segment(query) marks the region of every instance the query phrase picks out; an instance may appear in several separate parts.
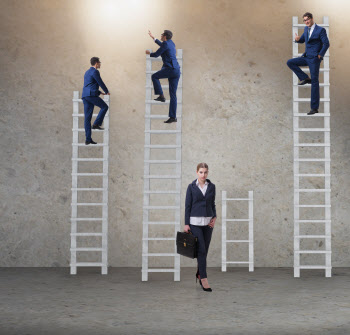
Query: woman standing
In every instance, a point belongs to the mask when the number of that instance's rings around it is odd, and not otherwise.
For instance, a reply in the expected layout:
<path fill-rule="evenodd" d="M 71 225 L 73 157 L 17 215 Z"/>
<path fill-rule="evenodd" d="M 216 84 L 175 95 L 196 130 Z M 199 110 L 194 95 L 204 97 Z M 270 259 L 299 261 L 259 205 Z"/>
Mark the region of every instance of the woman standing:
<path fill-rule="evenodd" d="M 198 238 L 198 254 L 197 259 L 198 263 L 198 267 L 196 275 L 196 282 L 199 278 L 199 282 L 204 291 L 212 292 L 207 279 L 206 266 L 206 260 L 212 234 L 216 219 L 215 193 L 215 185 L 211 183 L 209 179 L 207 179 L 208 173 L 208 165 L 205 163 L 199 163 L 197 166 L 197 172 L 198 178 L 190 184 L 189 184 L 186 195 L 185 210 L 185 233 L 191 231 L 194 236 Z"/>

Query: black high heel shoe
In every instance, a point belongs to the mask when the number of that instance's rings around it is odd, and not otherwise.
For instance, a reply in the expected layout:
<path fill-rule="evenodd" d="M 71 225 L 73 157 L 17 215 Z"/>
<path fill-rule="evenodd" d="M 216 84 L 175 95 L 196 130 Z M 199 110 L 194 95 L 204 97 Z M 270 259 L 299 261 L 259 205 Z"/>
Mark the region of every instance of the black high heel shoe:
<path fill-rule="evenodd" d="M 208 292 L 212 292 L 212 290 L 209 286 L 209 288 L 204 288 L 201 282 L 201 280 L 199 280 L 201 286 L 204 291 Z"/>

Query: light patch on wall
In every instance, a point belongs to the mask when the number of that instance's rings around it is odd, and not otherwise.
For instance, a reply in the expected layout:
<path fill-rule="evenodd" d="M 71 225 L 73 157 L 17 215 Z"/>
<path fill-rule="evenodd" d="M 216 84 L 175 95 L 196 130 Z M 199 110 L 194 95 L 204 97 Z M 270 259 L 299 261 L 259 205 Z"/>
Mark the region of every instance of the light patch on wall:
<path fill-rule="evenodd" d="M 98 21 L 98 26 L 111 29 L 113 26 L 124 27 L 132 27 L 132 25 L 136 23 L 144 16 L 146 8 L 146 0 L 104 0 L 102 1 L 88 1 L 86 4 L 86 9 L 89 15 L 91 22 Z"/>

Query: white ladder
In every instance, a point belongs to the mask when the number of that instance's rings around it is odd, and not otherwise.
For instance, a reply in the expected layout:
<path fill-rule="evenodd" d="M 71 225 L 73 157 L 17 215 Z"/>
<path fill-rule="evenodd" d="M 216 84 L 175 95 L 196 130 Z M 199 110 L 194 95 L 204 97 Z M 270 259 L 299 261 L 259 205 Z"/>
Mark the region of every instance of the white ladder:
<path fill-rule="evenodd" d="M 108 246 L 108 171 L 109 146 L 109 109 L 106 114 L 104 120 L 103 143 L 85 145 L 85 143 L 79 143 L 79 133 L 85 133 L 84 127 L 79 128 L 79 119 L 84 120 L 84 113 L 79 113 L 79 104 L 83 102 L 79 97 L 79 91 L 74 91 L 73 96 L 73 123 L 72 162 L 72 201 L 71 206 L 72 210 L 71 219 L 71 253 L 70 274 L 77 274 L 77 267 L 101 267 L 101 274 L 107 274 L 108 262 L 107 264 Z M 78 167 L 78 162 L 102 162 L 103 166 L 103 171 L 94 173 L 80 173 Z M 79 192 L 102 192 L 102 202 L 79 202 L 78 195 Z M 103 147 L 103 158 L 91 157 L 85 158 L 79 158 L 79 146 L 83 150 L 91 150 L 92 147 Z M 101 261 L 95 262 L 77 261 L 77 252 L 96 252 L 101 253 Z M 85 206 L 91 206 L 97 209 L 102 207 L 102 217 L 85 217 L 81 212 Z M 92 176 L 97 176 L 102 177 L 102 187 L 83 187 L 84 178 L 88 178 Z M 85 239 L 92 236 L 101 238 L 101 245 L 92 247 L 83 245 Z M 96 222 L 100 227 L 98 232 L 85 231 L 84 226 L 89 222 Z M 104 100 L 109 107 L 109 95 L 105 95 Z M 81 239 L 81 243 L 77 244 L 77 238 Z M 101 130 L 92 130 L 92 132 L 101 132 Z M 80 209 L 78 215 L 78 208 L 82 208 Z M 92 115 L 97 117 L 97 114 Z"/>
<path fill-rule="evenodd" d="M 147 55 L 146 58 L 146 99 L 145 122 L 144 168 L 144 195 L 143 206 L 142 271 L 142 281 L 148 281 L 148 273 L 153 272 L 174 272 L 174 281 L 180 281 L 180 256 L 176 252 L 176 234 L 180 229 L 181 186 L 181 144 L 182 96 L 182 73 L 180 77 L 177 92 L 177 98 L 178 102 L 177 109 L 177 117 L 176 130 L 156 130 L 151 127 L 152 120 L 158 123 L 168 118 L 167 114 L 165 115 L 157 115 L 151 114 L 152 109 L 152 105 L 164 105 L 168 110 L 170 101 L 168 100 L 164 103 L 152 100 L 152 84 L 151 75 L 157 71 L 152 71 L 152 63 L 162 61 L 161 57 L 153 58 Z M 174 248 L 174 252 L 169 253 L 149 252 L 149 242 L 153 241 L 172 241 Z M 167 257 L 165 256 L 174 257 L 174 266 L 170 268 L 149 268 L 149 257 Z M 151 194 L 175 194 L 175 203 L 165 206 L 151 205 Z M 176 134 L 176 144 L 166 145 L 152 144 L 151 138 L 152 134 Z M 170 237 L 149 237 L 149 225 L 163 225 L 171 227 Z M 151 180 L 160 180 L 162 179 L 171 179 L 175 180 L 176 185 L 175 189 L 169 190 L 161 190 L 151 189 Z M 150 211 L 163 211 L 168 210 L 174 211 L 174 220 L 164 221 L 150 221 Z M 151 158 L 151 153 L 158 149 L 175 149 L 176 153 L 175 159 L 155 159 Z M 151 175 L 151 167 L 155 164 L 160 164 L 160 166 L 175 165 L 176 173 L 173 175 L 155 174 Z M 177 59 L 182 71 L 183 60 L 182 56 L 183 54 L 182 49 L 177 49 Z M 169 85 L 162 85 L 163 89 L 169 89 Z"/>
<path fill-rule="evenodd" d="M 248 198 L 227 198 L 227 191 L 222 191 L 222 272 L 227 272 L 227 264 L 249 264 L 249 272 L 254 272 L 254 241 L 253 218 L 253 191 L 248 191 Z M 226 244 L 229 243 L 249 243 L 249 261 L 227 261 L 227 253 Z M 248 219 L 227 219 L 227 201 L 248 201 Z M 241 222 L 248 222 L 248 240 L 227 240 L 227 222 L 234 222 L 232 223 Z"/>
<path fill-rule="evenodd" d="M 323 67 L 319 72 L 323 72 L 324 80 L 320 85 L 324 90 L 324 97 L 320 99 L 324 106 L 324 112 L 309 116 L 305 113 L 299 113 L 299 102 L 310 102 L 310 98 L 299 98 L 299 89 L 305 89 L 312 86 L 310 84 L 298 86 L 298 77 L 293 73 L 293 123 L 294 145 L 294 277 L 300 277 L 300 269 L 325 269 L 325 277 L 331 277 L 331 193 L 330 180 L 331 176 L 330 169 L 330 119 L 329 68 L 329 51 L 327 50 L 323 60 Z M 325 254 L 325 265 L 301 265 L 300 258 L 301 254 Z M 300 208 L 317 208 L 324 209 L 324 219 L 301 219 Z M 299 155 L 303 147 L 311 148 L 315 148 L 319 147 L 324 148 L 324 158 L 300 158 Z M 324 135 L 324 142 L 299 143 L 299 132 L 305 132 L 309 134 L 315 134 L 314 132 L 322 132 Z M 325 250 L 300 250 L 301 241 L 306 239 L 310 240 L 324 240 Z M 315 188 L 313 189 L 300 187 L 300 178 L 318 178 L 324 178 L 324 188 Z M 324 224 L 324 234 L 306 234 L 300 232 L 300 224 L 313 224 L 311 223 Z M 324 203 L 300 204 L 300 194 L 307 193 L 316 195 L 324 192 Z M 321 173 L 300 173 L 300 164 L 311 164 L 314 162 L 320 162 L 324 163 L 324 171 Z M 306 117 L 316 121 L 319 118 L 323 118 L 323 128 L 304 128 L 299 126 L 299 117 L 304 118 Z M 298 17 L 293 17 L 293 36 L 298 33 L 298 29 L 304 28 L 305 24 L 298 24 Z M 329 38 L 329 17 L 323 17 L 323 24 L 318 25 L 325 28 Z M 293 42 L 293 57 L 301 57 L 298 48 L 298 44 Z M 307 73 L 310 69 L 302 69 Z"/>

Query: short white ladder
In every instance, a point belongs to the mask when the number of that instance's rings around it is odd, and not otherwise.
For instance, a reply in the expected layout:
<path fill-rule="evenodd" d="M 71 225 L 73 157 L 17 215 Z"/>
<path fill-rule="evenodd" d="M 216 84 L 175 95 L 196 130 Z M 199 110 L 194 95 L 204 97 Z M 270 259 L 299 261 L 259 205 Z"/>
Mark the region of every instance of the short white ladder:
<path fill-rule="evenodd" d="M 101 274 L 107 274 L 108 264 L 108 177 L 109 141 L 109 109 L 105 116 L 103 127 L 103 143 L 85 145 L 85 142 L 79 144 L 79 133 L 86 133 L 83 124 L 79 129 L 79 120 L 84 120 L 84 112 L 79 113 L 79 104 L 83 103 L 79 97 L 79 92 L 74 90 L 73 97 L 73 123 L 72 162 L 72 177 L 71 230 L 71 251 L 70 274 L 77 274 L 77 267 L 101 267 Z M 87 173 L 79 173 L 78 162 L 102 162 L 102 171 Z M 100 196 L 98 201 L 94 202 L 80 202 L 78 194 L 88 192 L 92 194 L 102 193 L 102 202 Z M 94 153 L 102 149 L 90 149 L 96 146 L 103 149 L 103 157 L 90 157 L 86 158 L 86 153 L 83 157 L 79 157 L 79 150 L 92 150 Z M 77 260 L 77 253 L 86 252 L 90 255 L 98 253 L 101 254 L 100 260 L 86 261 L 81 261 Z M 84 182 L 88 178 L 97 176 L 102 177 L 101 187 L 84 187 Z M 101 212 L 102 206 L 102 217 L 98 217 L 94 216 L 90 217 L 83 214 L 86 207 L 88 208 L 95 207 L 97 212 Z M 93 247 L 86 240 L 87 237 L 97 237 L 101 240 L 101 244 Z M 90 222 L 99 228 L 92 231 L 87 231 L 85 227 Z M 109 95 L 105 95 L 104 100 L 109 107 L 110 104 Z M 102 130 L 92 130 L 93 134 Z M 97 117 L 97 114 L 92 115 Z"/>
<path fill-rule="evenodd" d="M 181 187 L 181 151 L 182 141 L 181 137 L 182 103 L 182 74 L 179 81 L 177 93 L 177 118 L 176 129 L 169 129 L 172 125 L 167 125 L 161 129 L 155 129 L 159 123 L 168 118 L 169 100 L 164 103 L 153 101 L 152 94 L 153 87 L 151 77 L 151 75 L 157 71 L 152 70 L 152 63 L 162 61 L 161 57 L 153 58 L 146 55 L 146 81 L 145 134 L 144 157 L 143 227 L 142 250 L 142 281 L 148 281 L 148 273 L 161 272 L 167 272 L 174 273 L 174 281 L 180 281 L 180 255 L 176 253 L 176 234 L 180 229 Z M 149 252 L 149 243 L 158 243 L 158 241 L 167 241 L 173 245 L 173 252 Z M 174 259 L 174 264 L 170 267 L 149 267 L 149 257 L 153 259 L 157 257 L 170 257 Z M 163 140 L 168 134 L 175 134 L 176 140 L 176 144 L 152 144 L 152 135 L 162 135 Z M 154 204 L 151 200 L 152 195 L 163 195 L 174 195 L 175 201 L 168 205 L 160 205 Z M 165 179 L 175 181 L 175 188 L 165 190 L 153 189 L 151 181 L 163 180 L 166 183 Z M 169 231 L 166 237 L 153 237 L 149 235 L 149 226 L 158 226 L 168 227 Z M 174 218 L 166 221 L 162 221 L 150 219 L 154 211 L 161 213 L 166 210 L 174 213 Z M 152 156 L 159 149 L 175 150 L 175 157 L 163 159 L 162 157 L 153 158 Z M 162 105 L 166 110 L 166 114 L 156 115 L 151 113 L 153 105 Z M 175 174 L 169 175 L 162 174 L 163 166 L 175 166 Z M 182 71 L 183 59 L 183 54 L 182 49 L 177 49 L 177 59 Z M 152 169 L 158 165 L 157 174 L 151 174 Z M 162 85 L 162 89 L 169 89 L 169 85 Z"/>
<path fill-rule="evenodd" d="M 331 277 L 332 266 L 331 265 L 331 187 L 330 182 L 331 178 L 330 167 L 330 120 L 329 61 L 329 52 L 328 50 L 323 59 L 323 67 L 319 70 L 323 72 L 324 82 L 320 84 L 324 91 L 324 97 L 320 99 L 324 107 L 323 113 L 307 116 L 304 106 L 303 113 L 299 113 L 299 103 L 306 102 L 310 102 L 310 98 L 299 98 L 299 89 L 311 88 L 311 84 L 298 86 L 298 77 L 293 73 L 293 123 L 294 145 L 294 277 L 300 277 L 300 269 L 325 269 L 325 277 Z M 325 258 L 325 264 L 309 265 L 301 265 L 300 254 L 323 254 Z M 299 158 L 303 148 L 315 148 L 316 151 L 319 147 L 324 148 L 324 156 L 321 158 Z M 300 250 L 301 241 L 306 240 L 323 241 L 325 246 L 324 250 Z M 300 143 L 299 136 L 301 132 L 308 134 L 323 133 L 324 139 L 323 143 L 316 142 L 304 143 Z M 324 219 L 316 218 L 302 218 L 300 211 L 304 208 L 316 208 L 319 210 L 324 210 Z M 300 119 L 309 118 L 316 121 L 323 117 L 323 128 L 305 128 L 300 125 Z M 305 188 L 299 185 L 307 178 L 311 178 L 314 180 L 324 180 L 324 188 Z M 306 226 L 315 223 L 324 225 L 324 233 L 320 233 L 308 234 L 301 232 L 301 228 L 308 228 Z M 300 173 L 300 165 L 312 168 L 314 163 L 319 164 L 324 164 L 324 170 L 316 173 Z M 298 17 L 293 17 L 293 39 L 296 33 L 299 35 L 299 29 L 303 29 L 305 24 L 298 24 Z M 325 28 L 329 38 L 329 17 L 323 17 L 323 24 L 318 25 Z M 298 44 L 293 42 L 293 57 L 300 57 L 302 53 L 299 53 Z M 308 204 L 301 203 L 300 199 L 300 195 L 306 193 L 309 195 Z M 312 196 L 316 197 L 319 193 L 324 193 L 324 201 L 312 200 Z M 310 69 L 304 69 L 306 73 Z"/>
<path fill-rule="evenodd" d="M 253 191 L 248 191 L 248 198 L 227 198 L 227 191 L 222 191 L 222 271 L 225 272 L 227 271 L 227 264 L 249 264 L 249 272 L 254 272 L 254 239 L 253 216 Z M 227 248 L 226 250 L 227 243 L 248 243 L 249 247 L 249 261 L 227 261 Z M 227 219 L 227 201 L 248 201 L 248 219 Z M 248 223 L 248 239 L 241 240 L 235 239 L 227 239 L 227 223 L 231 224 L 242 223 Z"/>

